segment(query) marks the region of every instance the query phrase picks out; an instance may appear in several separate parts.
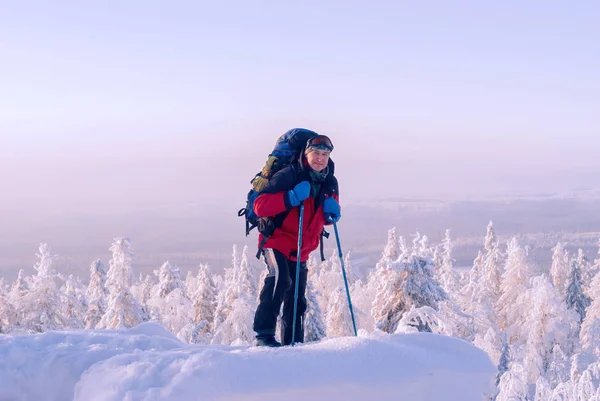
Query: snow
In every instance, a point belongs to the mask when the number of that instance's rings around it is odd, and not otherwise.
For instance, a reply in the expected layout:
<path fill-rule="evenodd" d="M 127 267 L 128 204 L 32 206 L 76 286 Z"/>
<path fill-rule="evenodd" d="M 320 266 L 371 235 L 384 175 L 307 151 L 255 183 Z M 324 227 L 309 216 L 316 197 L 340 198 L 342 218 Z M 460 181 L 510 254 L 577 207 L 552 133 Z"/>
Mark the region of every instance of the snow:
<path fill-rule="evenodd" d="M 276 349 L 241 346 L 192 345 L 184 344 L 162 326 L 155 323 L 143 323 L 135 328 L 124 330 L 75 330 L 53 331 L 36 335 L 0 336 L 0 401 L 34 401 L 41 400 L 66 401 L 237 400 L 284 400 L 288 401 L 323 400 L 370 400 L 455 401 L 483 400 L 494 391 L 496 368 L 483 351 L 460 339 L 428 333 L 400 334 L 389 335 L 378 332 L 367 334 L 362 330 L 360 337 L 341 337 Z"/>

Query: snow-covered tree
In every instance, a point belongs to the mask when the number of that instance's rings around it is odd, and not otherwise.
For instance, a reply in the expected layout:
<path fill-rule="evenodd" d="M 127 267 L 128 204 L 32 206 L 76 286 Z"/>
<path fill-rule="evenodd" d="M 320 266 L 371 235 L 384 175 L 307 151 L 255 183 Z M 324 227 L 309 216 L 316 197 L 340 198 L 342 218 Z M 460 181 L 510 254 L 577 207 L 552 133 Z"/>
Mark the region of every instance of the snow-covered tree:
<path fill-rule="evenodd" d="M 439 302 L 448 299 L 447 295 L 440 285 L 434 278 L 434 266 L 431 258 L 422 258 L 414 255 L 406 260 L 399 260 L 393 263 L 390 269 L 391 284 L 385 290 L 386 299 L 381 305 L 381 309 L 377 311 L 377 328 L 386 332 L 393 333 L 404 313 L 414 308 L 429 307 L 437 311 Z"/>
<path fill-rule="evenodd" d="M 201 321 L 206 320 L 207 324 L 206 330 L 211 332 L 215 313 L 217 298 L 217 289 L 207 264 L 201 264 L 196 280 L 197 284 L 197 289 L 192 297 L 194 312 L 194 322 L 197 326 Z"/>
<path fill-rule="evenodd" d="M 553 401 L 576 401 L 573 397 L 573 387 L 571 382 L 564 382 L 559 384 L 556 388 L 553 389 L 551 396 L 548 400 Z"/>
<path fill-rule="evenodd" d="M 585 311 L 585 317 L 581 325 L 580 339 L 582 348 L 588 352 L 596 356 L 600 356 L 600 328 L 600 275 L 596 275 L 592 280 L 589 288 L 587 292 L 591 299 L 591 303 Z"/>
<path fill-rule="evenodd" d="M 249 262 L 248 253 L 248 247 L 249 246 L 245 245 L 242 252 L 242 255 L 238 271 L 240 277 L 237 277 L 237 290 L 238 294 L 244 293 L 250 295 L 251 298 L 256 298 L 257 295 L 256 278 L 254 275 L 254 269 L 252 269 Z"/>
<path fill-rule="evenodd" d="M 482 271 L 480 286 L 484 296 L 487 297 L 492 305 L 496 304 L 500 296 L 501 290 L 501 269 L 500 265 L 501 257 L 498 240 L 493 230 L 493 223 L 490 221 L 487 228 L 486 239 L 485 237 Z"/>
<path fill-rule="evenodd" d="M 309 269 L 309 278 L 307 282 L 306 294 L 307 304 L 307 309 L 304 318 L 304 341 L 306 342 L 319 341 L 327 335 L 323 314 L 318 299 L 318 294 L 315 289 L 310 271 Z"/>
<path fill-rule="evenodd" d="M 76 278 L 74 275 L 70 274 L 65 281 L 65 285 L 63 295 L 63 299 L 64 310 L 63 315 L 65 319 L 65 322 L 69 328 L 84 328 L 84 320 L 87 309 L 87 301 L 85 295 L 85 289 L 79 278 Z"/>
<path fill-rule="evenodd" d="M 185 288 L 180 276 L 180 270 L 167 261 L 159 268 L 159 281 L 156 292 L 152 298 L 147 303 L 155 313 L 159 316 L 160 320 L 165 327 L 178 337 L 181 330 L 192 323 L 194 313 L 191 301 L 185 292 Z M 185 340 L 183 337 L 179 339 Z"/>
<path fill-rule="evenodd" d="M 482 315 L 487 316 L 492 308 L 489 304 L 488 300 L 481 298 L 480 288 L 480 284 L 482 280 L 483 266 L 483 253 L 479 250 L 477 256 L 475 259 L 472 267 L 466 276 L 466 283 L 460 292 L 459 299 L 464 312 L 469 315 L 474 316 Z M 477 325 L 477 332 L 481 328 L 490 326 L 490 322 L 486 320 L 480 321 L 483 319 L 476 318 L 480 322 Z M 485 306 L 485 313 L 481 313 L 482 306 Z M 483 301 L 488 304 L 483 305 Z"/>
<path fill-rule="evenodd" d="M 391 262 L 396 260 L 401 254 L 400 244 L 397 238 L 396 233 L 396 227 L 391 228 L 393 229 L 388 230 L 388 235 L 387 242 L 384 249 L 380 262 Z"/>
<path fill-rule="evenodd" d="M 579 315 L 578 323 L 581 324 L 585 317 L 586 309 L 590 306 L 591 302 L 589 298 L 584 294 L 583 287 L 583 281 L 582 274 L 579 263 L 576 261 L 572 261 L 566 284 L 565 297 L 565 302 L 569 309 L 574 311 Z"/>
<path fill-rule="evenodd" d="M 190 296 L 196 292 L 197 288 L 197 278 L 194 274 L 192 270 L 188 270 L 185 281 L 184 285 L 185 287 L 185 292 Z"/>
<path fill-rule="evenodd" d="M 451 238 L 451 230 L 447 229 L 445 233 L 445 237 L 442 243 L 442 250 L 438 257 L 440 265 L 436 267 L 436 279 L 441 285 L 444 290 L 450 295 L 455 294 L 459 289 L 458 278 L 453 266 L 452 250 L 453 246 Z M 434 260 L 437 253 L 434 253 Z"/>
<path fill-rule="evenodd" d="M 329 304 L 327 309 L 326 322 L 326 331 L 329 337 L 353 336 L 354 332 L 346 291 L 341 288 L 337 288 L 329 299 Z"/>
<path fill-rule="evenodd" d="M 98 329 L 124 329 L 134 327 L 146 320 L 147 318 L 141 306 L 133 296 L 130 290 L 133 281 L 132 262 L 134 255 L 130 238 L 118 237 L 113 240 L 112 246 L 108 249 L 112 252 L 112 257 L 109 263 L 109 268 L 106 285 L 109 292 L 109 298 L 106 312 L 96 327 Z"/>
<path fill-rule="evenodd" d="M 495 365 L 499 365 L 503 349 L 502 339 L 501 337 L 494 327 L 489 327 L 483 336 L 481 333 L 480 333 L 475 336 L 475 340 L 473 341 L 473 345 L 483 350 L 487 353 L 491 360 Z"/>
<path fill-rule="evenodd" d="M 157 277 L 158 271 L 155 270 L 152 274 L 141 275 L 137 283 L 132 286 L 131 291 L 134 297 L 142 307 L 145 311 L 149 312 L 151 316 L 153 315 L 151 308 L 148 304 L 148 301 L 154 296 L 153 291 L 158 285 L 157 281 L 158 279 Z M 153 317 L 154 318 L 159 319 L 158 315 Z"/>
<path fill-rule="evenodd" d="M 549 382 L 544 376 L 539 376 L 535 382 L 535 393 L 533 401 L 546 401 L 550 399 L 552 393 L 552 389 Z"/>
<path fill-rule="evenodd" d="M 554 286 L 558 289 L 561 294 L 565 294 L 567 284 L 567 280 L 570 268 L 569 258 L 568 253 L 565 249 L 563 243 L 559 242 L 552 249 L 552 256 L 551 273 L 552 279 Z"/>
<path fill-rule="evenodd" d="M 507 340 L 506 335 L 501 335 L 501 351 L 498 364 L 497 365 L 498 372 L 496 378 L 496 386 L 499 386 L 501 378 L 504 374 L 507 370 L 508 372 L 511 359 L 510 346 Z"/>
<path fill-rule="evenodd" d="M 180 270 L 167 261 L 160 267 L 159 272 L 159 277 L 158 292 L 157 296 L 163 299 L 170 293 L 176 289 L 182 289 L 184 286 L 181 280 L 180 275 Z"/>
<path fill-rule="evenodd" d="M 7 296 L 7 299 L 14 309 L 14 313 L 16 314 L 15 320 L 15 324 L 21 324 L 24 319 L 25 308 L 24 301 L 26 295 L 30 290 L 30 286 L 31 278 L 25 276 L 25 273 L 23 269 L 20 269 L 16 281 L 12 285 L 10 291 Z"/>
<path fill-rule="evenodd" d="M 103 316 L 106 312 L 106 301 L 108 293 L 105 286 L 106 280 L 106 272 L 101 260 L 97 259 L 90 265 L 90 280 L 86 292 L 86 298 L 88 302 L 87 312 L 84 319 L 84 324 L 87 329 L 91 329 L 95 328 Z"/>
<path fill-rule="evenodd" d="M 322 309 L 326 313 L 332 294 L 338 289 L 344 286 L 341 265 L 337 251 L 333 250 L 330 257 L 317 268 L 318 274 L 314 276 L 314 283 L 316 291 L 320 294 L 320 298 Z"/>
<path fill-rule="evenodd" d="M 372 304 L 371 311 L 372 318 L 375 323 L 375 327 L 389 333 L 394 332 L 398 321 L 402 317 L 397 315 L 400 311 L 393 308 L 401 308 L 405 310 L 406 305 L 392 305 L 391 300 L 396 288 L 396 284 L 400 277 L 400 273 L 394 270 L 391 263 L 389 264 L 379 264 L 374 273 L 369 276 L 368 286 L 372 289 L 375 294 Z M 390 320 L 393 316 L 394 320 Z"/>
<path fill-rule="evenodd" d="M 433 250 L 430 246 L 429 240 L 427 236 L 428 235 L 424 235 L 420 237 L 418 244 L 418 254 L 420 257 L 429 258 L 433 257 Z"/>
<path fill-rule="evenodd" d="M 348 251 L 345 256 L 344 259 L 344 268 L 346 273 L 347 283 L 349 287 L 353 285 L 358 279 L 358 277 L 354 269 L 353 262 L 352 264 L 351 257 L 351 253 L 352 252 Z M 338 274 L 342 274 L 341 270 Z M 343 282 L 343 276 L 342 278 L 341 276 L 342 280 Z M 339 259 L 339 254 L 338 257 Z"/>
<path fill-rule="evenodd" d="M 575 260 L 581 272 L 583 283 L 584 292 L 589 293 L 589 287 L 594 277 L 593 269 L 593 265 L 585 255 L 583 249 L 579 248 L 577 256 Z"/>
<path fill-rule="evenodd" d="M 252 274 L 247 261 L 247 247 L 245 247 L 242 255 L 242 259 L 239 264 L 237 269 L 231 276 L 232 280 L 229 284 L 226 290 L 225 300 L 232 299 L 230 311 L 219 325 L 215 325 L 215 330 L 212 343 L 219 344 L 251 344 L 255 335 L 253 328 L 253 323 L 254 313 L 257 307 L 256 292 L 252 283 L 256 280 L 250 275 Z"/>
<path fill-rule="evenodd" d="M 523 317 L 529 315 L 528 304 L 525 302 L 521 302 L 529 287 L 529 280 L 531 276 L 531 270 L 526 261 L 526 252 L 519 244 L 516 238 L 512 238 L 508 243 L 507 258 L 502 278 L 501 289 L 502 294 L 499 299 L 497 307 L 499 318 L 500 329 L 506 331 L 508 335 L 509 343 L 512 344 L 519 338 L 522 327 Z"/>
<path fill-rule="evenodd" d="M 34 276 L 31 288 L 24 297 L 19 312 L 21 316 L 21 325 L 25 328 L 37 332 L 44 332 L 66 327 L 65 320 L 62 314 L 62 306 L 61 293 L 57 283 L 59 280 L 58 276 L 52 265 L 54 260 L 57 255 L 52 252 L 48 244 L 44 243 L 39 245 L 39 250 L 36 255 L 39 259 L 34 268 L 38 274 Z"/>
<path fill-rule="evenodd" d="M 572 339 L 573 331 L 577 321 L 577 315 L 567 309 L 558 291 L 546 277 L 543 275 L 532 278 L 532 287 L 528 292 L 527 301 L 529 312 L 525 317 L 523 326 L 527 329 L 521 332 L 526 339 L 526 345 L 524 365 L 528 375 L 528 381 L 532 383 L 540 376 L 545 376 L 552 359 L 552 351 L 557 344 L 561 349 L 570 352 L 574 346 Z"/>
<path fill-rule="evenodd" d="M 552 348 L 550 363 L 547 370 L 546 376 L 551 388 L 555 388 L 561 383 L 568 381 L 570 378 L 570 362 L 569 358 L 558 343 Z"/>
<path fill-rule="evenodd" d="M 9 296 L 12 302 L 15 304 L 21 300 L 30 289 L 30 285 L 26 277 L 23 269 L 19 269 L 18 276 L 16 280 L 13 284 L 10 291 Z"/>
<path fill-rule="evenodd" d="M 357 328 L 361 328 L 370 332 L 374 330 L 375 326 L 375 322 L 371 314 L 373 300 L 374 298 L 368 284 L 365 285 L 362 280 L 358 279 L 352 286 L 350 290 L 351 292 L 351 296 Z"/>
<path fill-rule="evenodd" d="M 11 327 L 16 324 L 17 314 L 15 309 L 12 304 L 8 299 L 8 295 L 4 281 L 0 278 L 0 334 L 3 334 L 9 332 Z"/>
<path fill-rule="evenodd" d="M 399 273 L 394 270 L 392 266 L 397 266 L 397 262 L 408 260 L 408 250 L 404 238 L 396 238 L 396 231 L 395 227 L 388 231 L 388 239 L 381 258 L 376 265 L 375 269 L 369 273 L 364 298 L 371 298 L 372 300 L 370 311 L 371 315 L 370 319 L 376 326 L 376 322 L 388 321 L 387 317 L 391 311 L 390 310 L 389 300 L 394 290 L 394 284 Z M 394 332 L 396 321 L 393 324 L 380 328 L 389 332 Z"/>
<path fill-rule="evenodd" d="M 498 241 L 493 229 L 491 220 L 488 225 L 483 250 L 479 251 L 468 276 L 468 281 L 460 292 L 459 300 L 465 313 L 472 316 L 473 330 L 480 333 L 480 337 L 486 332 L 489 327 L 494 327 L 495 331 L 499 331 L 496 307 L 501 292 L 500 285 L 501 281 L 500 268 L 500 262 L 501 256 Z"/>
<path fill-rule="evenodd" d="M 232 264 L 231 268 L 225 268 L 223 278 L 220 286 L 218 286 L 217 300 L 213 322 L 213 329 L 216 331 L 220 325 L 226 320 L 232 309 L 232 306 L 239 293 L 237 291 L 237 275 L 240 265 L 237 247 L 234 243 L 233 247 Z M 217 285 L 219 285 L 218 277 L 215 277 Z"/>
<path fill-rule="evenodd" d="M 510 365 L 509 370 L 502 375 L 498 387 L 498 392 L 495 401 L 528 401 L 528 388 L 527 375 L 525 370 L 521 364 L 515 362 Z"/>
<path fill-rule="evenodd" d="M 596 396 L 598 389 L 599 377 L 596 375 L 597 371 L 597 362 L 588 367 L 582 374 L 578 381 L 573 383 L 573 394 L 575 400 L 591 400 L 596 401 Z"/>

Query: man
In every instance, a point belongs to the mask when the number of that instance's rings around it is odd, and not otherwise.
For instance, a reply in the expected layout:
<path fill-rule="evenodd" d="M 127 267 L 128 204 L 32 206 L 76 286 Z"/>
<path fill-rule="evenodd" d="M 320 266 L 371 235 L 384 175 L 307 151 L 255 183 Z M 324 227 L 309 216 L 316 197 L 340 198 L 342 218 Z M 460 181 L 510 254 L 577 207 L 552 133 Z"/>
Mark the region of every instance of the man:
<path fill-rule="evenodd" d="M 283 302 L 281 337 L 283 345 L 289 345 L 292 339 L 294 299 L 299 229 L 299 205 L 304 202 L 303 233 L 301 250 L 295 342 L 303 342 L 303 317 L 307 307 L 305 295 L 307 276 L 306 262 L 310 253 L 318 247 L 321 233 L 325 225 L 333 224 L 341 218 L 338 193 L 338 184 L 334 174 L 334 162 L 329 158 L 334 146 L 328 136 L 318 135 L 308 140 L 298 162 L 284 168 L 274 175 L 261 193 L 254 202 L 254 212 L 261 217 L 285 216 L 282 221 L 268 238 L 263 246 L 263 255 L 269 271 L 260 295 L 260 301 L 255 314 L 254 327 L 258 346 L 278 347 L 282 345 L 275 338 L 276 321 Z M 264 236 L 260 234 L 258 240 L 261 244 Z"/>

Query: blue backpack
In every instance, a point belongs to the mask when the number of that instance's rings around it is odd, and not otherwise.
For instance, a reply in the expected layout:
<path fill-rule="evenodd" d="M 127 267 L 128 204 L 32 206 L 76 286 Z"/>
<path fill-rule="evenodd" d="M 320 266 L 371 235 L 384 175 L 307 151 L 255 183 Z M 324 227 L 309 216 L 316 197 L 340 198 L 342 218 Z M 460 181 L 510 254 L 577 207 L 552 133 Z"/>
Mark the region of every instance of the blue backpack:
<path fill-rule="evenodd" d="M 274 218 L 268 217 L 258 217 L 254 212 L 254 201 L 266 186 L 273 175 L 284 167 L 294 163 L 299 160 L 300 156 L 304 149 L 308 140 L 318 135 L 316 132 L 302 128 L 295 128 L 288 131 L 279 137 L 272 152 L 268 156 L 267 161 L 262 169 L 250 182 L 252 187 L 247 195 L 246 206 L 238 211 L 238 216 L 245 216 L 246 230 L 246 237 L 256 227 L 261 234 L 265 237 L 259 246 L 257 258 L 260 258 L 262 247 L 268 238 L 281 223 L 285 217 L 283 214 Z M 326 233 L 321 235 L 329 236 Z"/>

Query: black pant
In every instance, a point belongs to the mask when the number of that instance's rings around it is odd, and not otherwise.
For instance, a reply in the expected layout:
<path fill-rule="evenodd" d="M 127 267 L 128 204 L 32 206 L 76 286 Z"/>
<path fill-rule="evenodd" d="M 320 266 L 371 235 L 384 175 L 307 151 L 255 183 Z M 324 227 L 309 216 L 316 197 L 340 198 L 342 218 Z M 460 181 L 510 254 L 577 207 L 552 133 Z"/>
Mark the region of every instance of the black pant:
<path fill-rule="evenodd" d="M 283 345 L 291 344 L 292 337 L 296 266 L 297 262 L 289 260 L 279 251 L 272 249 L 264 249 L 263 255 L 269 271 L 260 294 L 260 300 L 254 317 L 254 330 L 258 337 L 275 336 L 277 319 L 283 302 L 282 326 L 280 332 Z M 302 262 L 300 266 L 296 325 L 295 342 L 303 342 L 304 333 L 303 326 L 303 317 L 307 307 L 305 295 L 307 280 L 307 272 L 306 263 Z"/>

